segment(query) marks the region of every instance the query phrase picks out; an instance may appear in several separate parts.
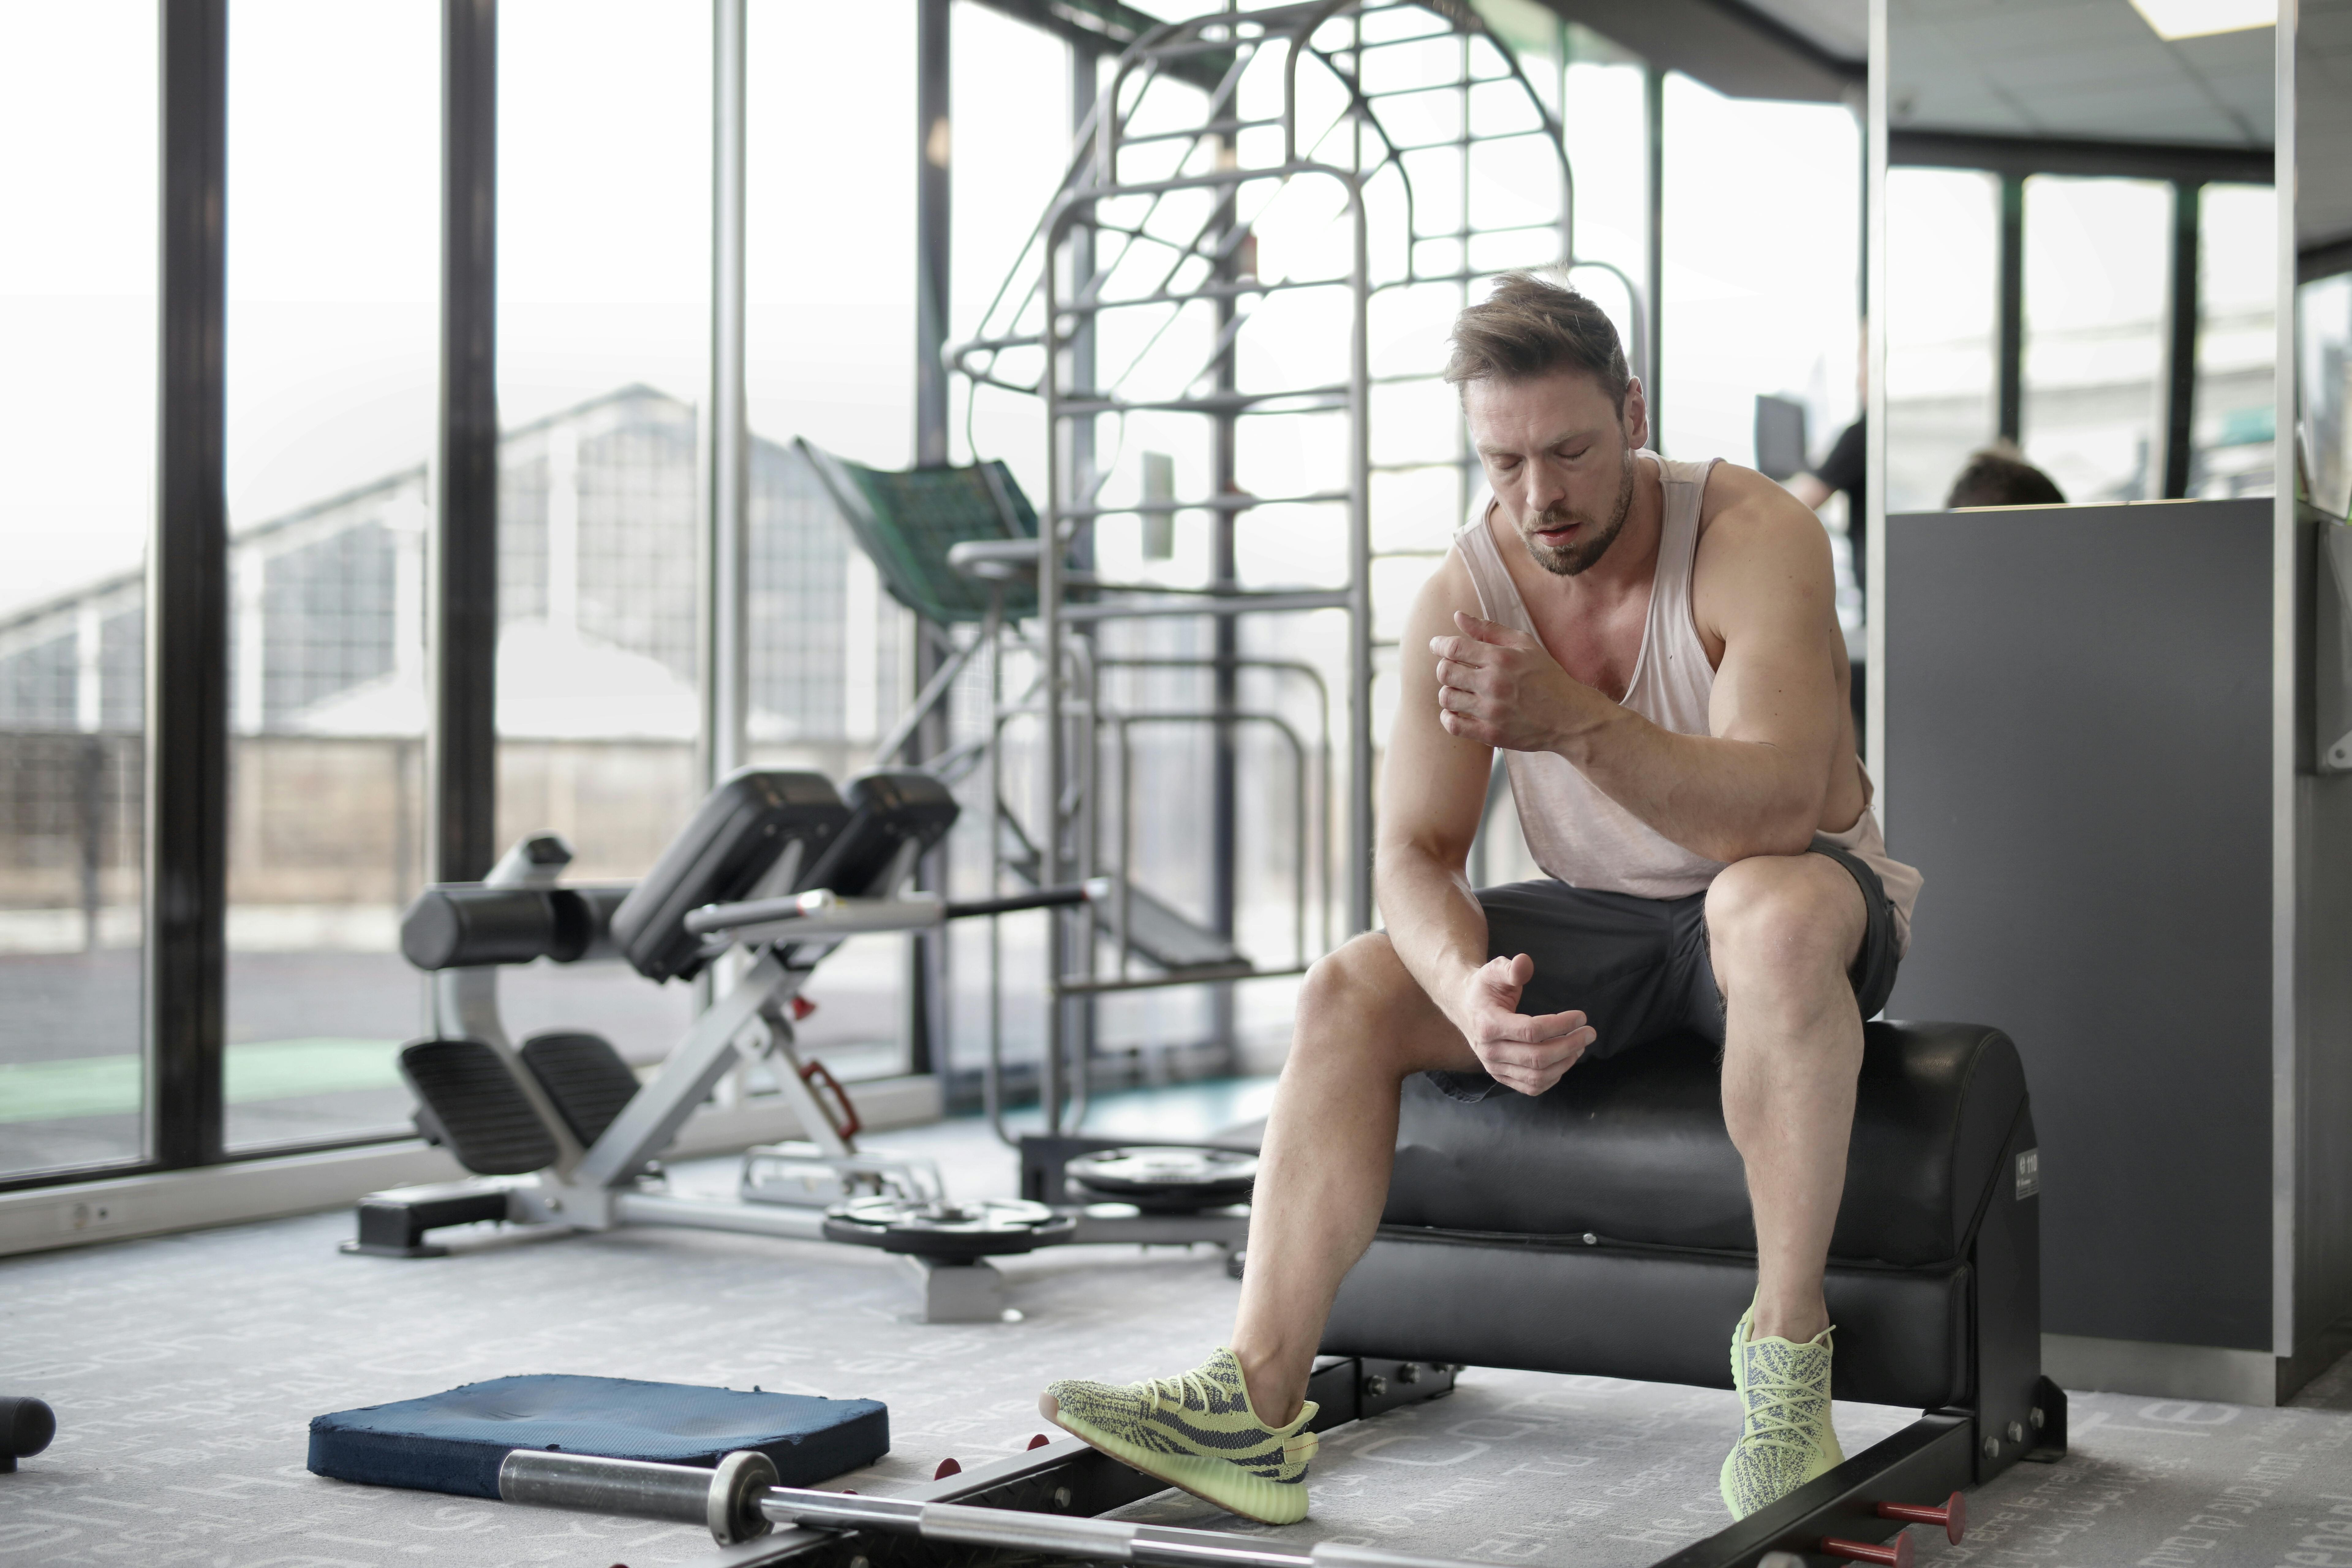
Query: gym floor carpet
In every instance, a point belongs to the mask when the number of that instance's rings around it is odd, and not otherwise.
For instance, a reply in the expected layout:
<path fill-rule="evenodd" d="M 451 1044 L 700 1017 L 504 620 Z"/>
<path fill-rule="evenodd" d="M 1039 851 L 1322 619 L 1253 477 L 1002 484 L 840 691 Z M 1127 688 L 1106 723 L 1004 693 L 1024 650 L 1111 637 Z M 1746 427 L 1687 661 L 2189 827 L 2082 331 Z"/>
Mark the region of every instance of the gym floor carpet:
<path fill-rule="evenodd" d="M 328 1482 L 303 1469 L 308 1417 L 516 1372 L 564 1372 L 882 1399 L 890 1405 L 893 1454 L 847 1484 L 875 1493 L 928 1478 L 942 1458 L 972 1463 L 1019 1450 L 1038 1429 L 1035 1392 L 1056 1374 L 1132 1379 L 1192 1365 L 1225 1331 L 1237 1289 L 1213 1251 L 1066 1248 L 1004 1260 L 1023 1322 L 937 1327 L 904 1322 L 912 1291 L 893 1258 L 856 1248 L 665 1229 L 489 1245 L 461 1258 L 414 1262 L 338 1256 L 351 1217 L 339 1213 L 0 1260 L 0 1392 L 39 1394 L 58 1410 L 56 1444 L 0 1481 L 0 1563 L 271 1568 L 691 1563 L 711 1553 L 708 1535 L 691 1530 Z M 1634 1568 L 1722 1525 L 1715 1472 L 1738 1422 L 1729 1393 L 1473 1368 L 1454 1395 L 1328 1435 L 1315 1473 L 1316 1516 L 1278 1539 L 1341 1539 L 1486 1562 Z M 1916 1529 L 1920 1563 L 2177 1568 L 2291 1563 L 2320 1524 L 2351 1519 L 2352 1468 L 2352 1362 L 2279 1411 L 2090 1393 L 2074 1397 L 2072 1457 L 2055 1467 L 2021 1465 L 1970 1500 L 1972 1531 L 1961 1548 Z M 1013 1165 L 980 1124 L 967 1121 L 889 1135 L 881 1143 L 940 1158 L 960 1196 L 1012 1191 Z M 1260 1531 L 1173 1492 L 1127 1510 L 1160 1522 Z M 1851 1451 L 1906 1423 L 1910 1411 L 1840 1405 L 1838 1431 Z M 1171 1095 L 1169 1105 L 1221 1121 L 1264 1095 Z M 731 1162 L 681 1169 L 680 1187 L 725 1190 Z M 1147 1110 L 1139 1101 L 1107 1108 L 1112 1127 Z"/>

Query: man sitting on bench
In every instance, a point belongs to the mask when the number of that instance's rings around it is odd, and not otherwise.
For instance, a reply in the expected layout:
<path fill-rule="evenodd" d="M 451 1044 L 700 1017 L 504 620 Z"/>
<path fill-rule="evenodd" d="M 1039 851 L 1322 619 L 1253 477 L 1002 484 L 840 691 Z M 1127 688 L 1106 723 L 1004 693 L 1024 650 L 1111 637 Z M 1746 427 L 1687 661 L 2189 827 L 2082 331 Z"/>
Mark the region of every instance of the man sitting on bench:
<path fill-rule="evenodd" d="M 1370 1242 L 1384 1207 L 1404 1077 L 1424 1070 L 1456 1099 L 1547 1091 L 1578 1063 L 1689 1029 L 1722 1042 L 1724 1116 L 1745 1165 L 1759 1257 L 1757 1296 L 1731 1334 L 1731 1367 L 1746 1416 L 1719 1482 L 1733 1515 L 1748 1515 L 1841 1461 L 1830 1412 L 1832 1341 L 1822 1277 L 1841 1195 L 1866 1019 L 1891 993 L 1920 878 L 1887 857 L 1856 751 L 1828 543 L 1817 518 L 1769 479 L 1729 464 L 1667 461 L 1648 451 L 1645 399 L 1606 316 L 1586 298 L 1542 276 L 1514 273 L 1457 319 L 1448 371 L 1490 484 L 1412 611 L 1379 822 L 1378 890 L 1387 931 L 1358 937 L 1315 965 L 1302 988 L 1293 1045 L 1266 1130 L 1232 1345 L 1192 1372 L 1129 1386 L 1056 1381 L 1040 1400 L 1045 1416 L 1111 1455 L 1244 1516 L 1279 1524 L 1305 1516 L 1308 1372 L 1340 1280 Z M 1546 879 L 1474 891 L 1465 869 L 1496 750 L 1504 752 L 1525 837 Z"/>

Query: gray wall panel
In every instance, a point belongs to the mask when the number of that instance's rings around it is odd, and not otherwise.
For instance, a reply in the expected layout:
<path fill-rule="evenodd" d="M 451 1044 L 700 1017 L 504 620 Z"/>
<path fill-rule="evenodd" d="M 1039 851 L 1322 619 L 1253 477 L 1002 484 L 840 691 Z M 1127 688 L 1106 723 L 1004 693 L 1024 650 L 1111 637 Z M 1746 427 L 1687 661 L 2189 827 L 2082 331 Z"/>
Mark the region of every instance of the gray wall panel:
<path fill-rule="evenodd" d="M 2294 1351 L 2323 1363 L 2352 1348 L 2352 773 L 2297 779 L 2299 883 L 2296 1110 L 2296 1186 Z"/>
<path fill-rule="evenodd" d="M 2045 1330 L 2055 1333 L 2263 1350 L 2271 1348 L 2271 502 L 2250 500 L 1895 516 L 1888 520 L 1886 724 L 1890 847 L 1926 873 L 1914 941 L 1887 1016 L 1990 1022 L 2010 1031 L 2025 1056 L 2042 1140 Z"/>

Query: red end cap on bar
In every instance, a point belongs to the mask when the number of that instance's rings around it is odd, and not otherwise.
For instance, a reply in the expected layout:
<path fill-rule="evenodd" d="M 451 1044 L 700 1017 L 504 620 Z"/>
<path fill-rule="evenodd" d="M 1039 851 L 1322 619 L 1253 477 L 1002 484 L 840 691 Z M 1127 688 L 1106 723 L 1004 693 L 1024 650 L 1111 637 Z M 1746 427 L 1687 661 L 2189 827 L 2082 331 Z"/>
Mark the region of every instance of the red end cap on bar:
<path fill-rule="evenodd" d="M 1886 1568 L 1913 1568 L 1914 1552 L 1908 1534 L 1897 1534 L 1885 1545 L 1853 1542 L 1836 1538 L 1823 1538 L 1819 1550 L 1827 1554 L 1850 1561 L 1880 1564 Z"/>
<path fill-rule="evenodd" d="M 1934 1524 L 1943 1528 L 1949 1542 L 1956 1545 L 1962 1542 L 1967 1528 L 1966 1502 L 1962 1494 L 1955 1491 L 1941 1507 L 1884 1502 L 1875 1505 L 1878 1517 L 1909 1522 Z"/>

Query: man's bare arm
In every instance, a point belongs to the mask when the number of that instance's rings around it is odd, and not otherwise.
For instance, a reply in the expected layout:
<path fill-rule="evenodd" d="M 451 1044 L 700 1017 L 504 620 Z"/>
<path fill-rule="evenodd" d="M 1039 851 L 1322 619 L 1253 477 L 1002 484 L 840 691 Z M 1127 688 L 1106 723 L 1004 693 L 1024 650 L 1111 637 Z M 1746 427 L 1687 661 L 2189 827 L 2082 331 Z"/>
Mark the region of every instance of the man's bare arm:
<path fill-rule="evenodd" d="M 1401 660 L 1402 695 L 1383 773 L 1376 858 L 1376 890 L 1390 941 L 1409 973 L 1460 1031 L 1497 1081 L 1533 1095 L 1551 1087 L 1593 1038 L 1580 1011 L 1528 1018 L 1516 1013 L 1518 994 L 1534 971 L 1526 955 L 1487 960 L 1487 924 L 1466 876 L 1466 858 L 1483 816 L 1493 755 L 1489 746 L 1452 732 L 1441 724 L 1433 660 L 1407 657 Z M 1476 610 L 1475 594 L 1460 556 L 1452 554 L 1415 599 L 1402 647 L 1421 647 L 1463 606 Z"/>
<path fill-rule="evenodd" d="M 1833 579 L 1827 540 L 1817 520 L 1778 486 L 1745 470 L 1717 469 L 1726 492 L 1700 545 L 1696 610 L 1702 628 L 1719 635 L 1725 650 L 1714 681 L 1707 737 L 1671 732 L 1570 677 L 1536 638 L 1469 616 L 1457 621 L 1458 636 L 1434 637 L 1445 730 L 1456 737 L 1506 749 L 1554 752 L 1569 760 L 1613 799 L 1669 839 L 1716 860 L 1802 852 L 1819 825 L 1838 726 Z"/>

